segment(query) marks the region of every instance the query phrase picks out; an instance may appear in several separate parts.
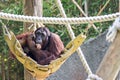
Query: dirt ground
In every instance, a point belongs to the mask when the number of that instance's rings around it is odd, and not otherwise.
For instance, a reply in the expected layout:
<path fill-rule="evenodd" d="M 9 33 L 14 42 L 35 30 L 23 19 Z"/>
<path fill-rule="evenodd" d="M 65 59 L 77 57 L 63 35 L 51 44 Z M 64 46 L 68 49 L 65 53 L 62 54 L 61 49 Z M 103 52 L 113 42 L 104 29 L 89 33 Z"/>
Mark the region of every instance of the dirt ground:
<path fill-rule="evenodd" d="M 90 39 L 84 43 L 81 47 L 82 50 L 90 67 L 93 72 L 94 73 L 95 73 L 98 67 L 106 52 L 109 47 L 110 43 L 107 42 L 105 37 L 106 35 L 106 33 L 107 31 L 103 33 L 97 37 L 93 39 Z M 85 80 L 87 76 L 87 73 L 86 73 L 84 68 L 77 53 L 74 53 L 61 67 L 58 71 L 50 76 L 47 80 Z M 119 79 L 116 80 L 119 80 L 120 79 L 119 77 Z M 120 75 L 118 76 L 120 77 Z"/>

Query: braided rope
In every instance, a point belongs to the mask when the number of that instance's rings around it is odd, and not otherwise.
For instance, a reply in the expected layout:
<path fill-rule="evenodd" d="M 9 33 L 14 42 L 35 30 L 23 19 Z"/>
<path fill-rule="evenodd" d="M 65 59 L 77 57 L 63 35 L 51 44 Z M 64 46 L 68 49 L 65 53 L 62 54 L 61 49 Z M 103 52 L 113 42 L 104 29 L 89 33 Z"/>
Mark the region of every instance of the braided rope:
<path fill-rule="evenodd" d="M 67 23 L 72 24 L 78 24 L 93 23 L 98 22 L 109 21 L 113 20 L 119 16 L 120 16 L 120 13 L 116 13 L 107 15 L 100 16 L 86 17 L 72 18 L 63 18 L 49 17 L 43 17 L 29 16 L 19 15 L 11 14 L 0 12 L 0 18 L 3 19 L 12 20 L 17 21 L 30 22 L 34 22 L 39 23 L 39 22 L 47 24 L 69 24 Z"/>
<path fill-rule="evenodd" d="M 85 58 L 81 49 L 82 48 L 78 48 L 77 52 L 83 65 L 85 69 L 88 74 L 92 74 L 92 72 Z M 57 5 L 61 14 L 64 18 L 68 18 L 67 17 L 63 8 L 62 4 L 60 0 L 56 0 Z M 66 24 L 66 27 L 68 31 L 71 38 L 72 39 L 76 38 L 75 37 L 74 33 L 70 25 L 71 24 Z"/>
<path fill-rule="evenodd" d="M 118 29 L 120 32 L 120 17 L 119 17 L 117 18 L 116 18 L 112 25 L 109 27 L 108 32 L 106 35 L 106 40 L 109 42 L 113 42 L 117 34 Z"/>
<path fill-rule="evenodd" d="M 89 76 L 88 74 L 88 78 L 85 80 L 104 80 L 98 76 L 94 74 L 90 74 Z"/>

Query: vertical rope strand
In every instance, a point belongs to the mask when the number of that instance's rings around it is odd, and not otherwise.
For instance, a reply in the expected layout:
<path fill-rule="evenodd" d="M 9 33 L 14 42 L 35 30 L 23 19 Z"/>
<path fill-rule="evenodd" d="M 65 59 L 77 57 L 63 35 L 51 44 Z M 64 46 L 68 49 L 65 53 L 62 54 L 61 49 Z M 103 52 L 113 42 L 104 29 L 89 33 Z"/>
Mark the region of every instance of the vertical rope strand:
<path fill-rule="evenodd" d="M 83 65 L 85 69 L 88 74 L 92 74 L 92 72 L 88 65 L 86 60 L 81 49 L 82 48 L 78 48 L 78 50 L 77 51 L 81 61 L 82 61 Z M 64 18 L 68 18 L 67 17 L 64 10 L 62 6 L 62 4 L 60 0 L 56 0 L 58 1 L 56 2 L 60 11 L 60 12 Z M 66 27 L 68 31 L 71 38 L 72 39 L 76 38 L 75 37 L 74 33 L 70 25 L 71 24 L 66 24 Z"/>

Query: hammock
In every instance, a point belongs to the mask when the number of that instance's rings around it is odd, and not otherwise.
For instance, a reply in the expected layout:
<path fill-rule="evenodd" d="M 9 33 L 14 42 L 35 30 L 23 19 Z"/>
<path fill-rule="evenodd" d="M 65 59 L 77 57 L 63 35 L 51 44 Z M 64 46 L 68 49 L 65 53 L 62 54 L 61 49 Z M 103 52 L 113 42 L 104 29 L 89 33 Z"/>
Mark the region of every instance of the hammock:
<path fill-rule="evenodd" d="M 6 26 L 4 25 L 3 24 L 3 29 L 5 41 L 6 41 L 10 49 L 15 56 L 24 66 L 33 76 L 39 79 L 44 79 L 50 75 L 51 74 L 57 71 L 61 66 L 69 57 L 70 56 L 73 54 L 84 41 L 86 37 L 87 36 L 85 36 L 81 34 L 76 37 L 76 38 L 69 42 L 64 50 L 64 52 L 65 53 L 61 54 L 61 57 L 56 59 L 56 60 L 51 61 L 49 65 L 41 65 L 39 64 L 31 58 L 29 57 L 24 53 L 22 48 L 19 42 L 13 32 L 9 30 L 9 32 Z"/>

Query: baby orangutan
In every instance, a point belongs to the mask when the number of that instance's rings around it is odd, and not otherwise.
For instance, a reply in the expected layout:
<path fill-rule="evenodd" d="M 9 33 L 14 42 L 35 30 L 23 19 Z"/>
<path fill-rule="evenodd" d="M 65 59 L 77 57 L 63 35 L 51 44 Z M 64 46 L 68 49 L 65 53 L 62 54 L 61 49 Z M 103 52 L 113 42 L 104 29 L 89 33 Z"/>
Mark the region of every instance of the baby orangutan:
<path fill-rule="evenodd" d="M 56 59 L 56 58 L 60 57 L 60 55 L 64 49 L 64 46 L 60 38 L 57 34 L 50 32 L 48 28 L 44 27 L 42 27 L 38 28 L 34 33 L 28 33 L 24 34 L 24 36 L 22 38 L 18 37 L 17 38 L 20 42 L 22 46 L 25 53 L 36 61 L 37 61 L 38 64 L 44 65 L 48 65 L 51 61 Z"/>

